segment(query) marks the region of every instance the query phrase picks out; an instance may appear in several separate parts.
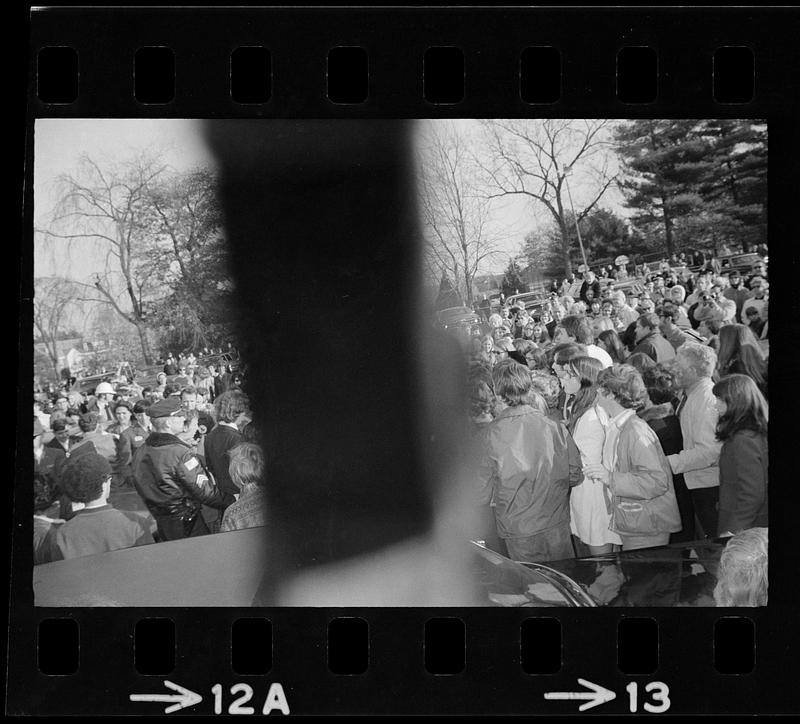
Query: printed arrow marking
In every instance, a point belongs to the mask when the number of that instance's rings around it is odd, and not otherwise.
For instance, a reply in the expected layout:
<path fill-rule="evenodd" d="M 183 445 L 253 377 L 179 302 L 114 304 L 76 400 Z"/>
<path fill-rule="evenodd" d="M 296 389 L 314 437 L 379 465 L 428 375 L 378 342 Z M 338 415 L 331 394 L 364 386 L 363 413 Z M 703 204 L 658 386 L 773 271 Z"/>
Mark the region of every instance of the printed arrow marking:
<path fill-rule="evenodd" d="M 130 701 L 147 701 L 172 703 L 165 708 L 165 713 L 169 714 L 180 709 L 192 706 L 202 701 L 202 696 L 188 689 L 167 680 L 165 680 L 163 685 L 177 692 L 177 694 L 133 694 L 129 695 Z"/>
<path fill-rule="evenodd" d="M 583 679 L 579 678 L 578 683 L 592 691 L 582 692 L 545 692 L 544 698 L 550 700 L 588 700 L 586 703 L 579 706 L 579 711 L 584 711 L 612 700 L 616 698 L 616 693 L 603 687 Z"/>

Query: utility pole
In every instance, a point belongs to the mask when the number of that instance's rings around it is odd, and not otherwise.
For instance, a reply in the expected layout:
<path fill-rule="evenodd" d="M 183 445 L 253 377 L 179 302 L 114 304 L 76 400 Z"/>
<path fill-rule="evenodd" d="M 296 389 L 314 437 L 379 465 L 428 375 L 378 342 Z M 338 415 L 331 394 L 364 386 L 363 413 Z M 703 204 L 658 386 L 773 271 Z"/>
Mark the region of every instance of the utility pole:
<path fill-rule="evenodd" d="M 568 176 L 572 169 L 571 165 L 565 169 L 564 183 L 565 183 L 576 228 L 576 232 L 585 270 L 588 270 L 588 264 L 585 253 L 579 228 L 578 220 L 576 215 L 572 198 L 568 181 Z"/>

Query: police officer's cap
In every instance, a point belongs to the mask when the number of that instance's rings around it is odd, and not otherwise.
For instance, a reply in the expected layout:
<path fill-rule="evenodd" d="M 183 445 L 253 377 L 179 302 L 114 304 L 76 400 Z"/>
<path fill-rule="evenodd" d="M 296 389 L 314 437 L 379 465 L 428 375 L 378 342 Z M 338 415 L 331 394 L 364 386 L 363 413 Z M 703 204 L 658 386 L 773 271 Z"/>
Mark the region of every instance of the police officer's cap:
<path fill-rule="evenodd" d="M 150 418 L 158 418 L 176 416 L 184 416 L 185 414 L 179 398 L 170 396 L 155 403 L 148 408 L 147 413 Z"/>

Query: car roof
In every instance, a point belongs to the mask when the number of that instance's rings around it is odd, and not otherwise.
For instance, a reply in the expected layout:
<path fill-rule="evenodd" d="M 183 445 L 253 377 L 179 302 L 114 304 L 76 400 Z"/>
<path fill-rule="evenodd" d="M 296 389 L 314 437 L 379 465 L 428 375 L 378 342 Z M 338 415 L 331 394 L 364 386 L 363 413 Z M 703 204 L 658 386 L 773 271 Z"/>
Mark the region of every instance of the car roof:
<path fill-rule="evenodd" d="M 472 575 L 477 587 L 478 605 L 486 605 L 508 607 L 566 607 L 595 606 L 593 599 L 582 591 L 578 586 L 555 571 L 545 572 L 531 569 L 474 541 L 470 544 L 473 552 Z"/>
<path fill-rule="evenodd" d="M 35 605 L 61 607 L 102 605 L 162 607 L 181 606 L 248 607 L 252 605 L 264 568 L 265 528 L 261 527 L 158 543 L 33 566 L 33 584 Z"/>
<path fill-rule="evenodd" d="M 438 314 L 441 315 L 468 313 L 474 314 L 474 310 L 468 307 L 464 306 L 459 306 L 457 307 L 446 308 L 442 310 L 439 310 Z"/>
<path fill-rule="evenodd" d="M 525 565 L 543 573 L 553 569 L 569 577 L 595 598 L 598 605 L 622 606 L 714 606 L 713 591 L 716 585 L 719 560 L 726 541 L 707 541 L 703 540 L 567 560 Z M 600 585 L 599 580 L 604 568 L 609 568 L 605 575 L 615 586 Z"/>
<path fill-rule="evenodd" d="M 515 306 L 517 302 L 521 301 L 526 306 L 530 304 L 531 306 L 548 301 L 550 295 L 537 292 L 529 292 L 525 293 L 522 293 L 508 297 L 507 302 L 508 306 Z"/>

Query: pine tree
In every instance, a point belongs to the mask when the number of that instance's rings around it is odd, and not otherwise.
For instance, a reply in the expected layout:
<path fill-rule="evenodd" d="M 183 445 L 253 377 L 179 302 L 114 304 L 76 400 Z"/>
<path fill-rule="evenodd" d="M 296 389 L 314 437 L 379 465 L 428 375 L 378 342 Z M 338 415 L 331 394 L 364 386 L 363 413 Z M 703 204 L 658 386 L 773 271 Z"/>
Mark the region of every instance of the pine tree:
<path fill-rule="evenodd" d="M 723 228 L 717 230 L 718 234 L 728 236 L 724 240 L 735 245 L 741 244 L 746 252 L 753 244 L 766 243 L 767 221 L 767 130 L 766 122 L 724 119 L 702 121 L 700 132 L 708 142 L 712 152 L 706 159 L 706 166 L 701 183 L 701 193 L 709 208 L 722 220 Z"/>
<path fill-rule="evenodd" d="M 522 273 L 520 268 L 515 259 L 509 259 L 509 264 L 505 271 L 501 286 L 501 290 L 506 297 L 519 293 L 527 292 L 528 286 L 522 278 Z"/>
<path fill-rule="evenodd" d="M 756 121 L 728 120 L 640 120 L 618 126 L 615 136 L 627 176 L 620 185 L 627 197 L 627 205 L 638 212 L 632 217 L 633 223 L 647 235 L 652 246 L 663 243 L 669 256 L 680 247 L 712 249 L 725 244 L 746 249 L 752 244 L 766 241 L 767 161 L 767 132 L 765 123 Z"/>
<path fill-rule="evenodd" d="M 619 184 L 627 198 L 627 205 L 638 212 L 631 220 L 647 234 L 656 236 L 654 241 L 662 239 L 668 254 L 673 254 L 679 245 L 682 222 L 703 213 L 703 198 L 699 191 L 699 185 L 705 170 L 704 161 L 710 150 L 710 143 L 699 134 L 700 122 L 692 120 L 660 120 L 642 119 L 618 126 L 614 135 L 628 177 Z"/>
<path fill-rule="evenodd" d="M 452 282 L 446 274 L 443 274 L 440 281 L 439 290 L 435 304 L 435 310 L 438 311 L 463 305 L 463 300 L 454 287 Z"/>

